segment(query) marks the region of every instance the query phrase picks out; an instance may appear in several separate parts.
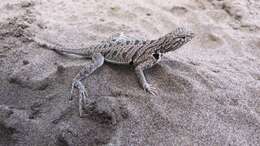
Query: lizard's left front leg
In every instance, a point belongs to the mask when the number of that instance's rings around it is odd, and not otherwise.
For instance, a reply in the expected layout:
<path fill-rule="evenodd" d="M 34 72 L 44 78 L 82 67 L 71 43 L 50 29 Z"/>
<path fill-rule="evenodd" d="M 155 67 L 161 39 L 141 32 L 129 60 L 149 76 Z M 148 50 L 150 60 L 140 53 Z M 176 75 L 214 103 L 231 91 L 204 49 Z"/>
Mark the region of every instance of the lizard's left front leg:
<path fill-rule="evenodd" d="M 151 56 L 152 57 L 150 57 L 145 61 L 139 64 L 135 67 L 135 72 L 139 81 L 139 82 L 142 86 L 145 91 L 147 91 L 152 94 L 155 95 L 157 94 L 157 92 L 156 88 L 152 87 L 147 81 L 143 71 L 146 69 L 150 68 L 155 64 L 157 63 L 157 59 Z"/>

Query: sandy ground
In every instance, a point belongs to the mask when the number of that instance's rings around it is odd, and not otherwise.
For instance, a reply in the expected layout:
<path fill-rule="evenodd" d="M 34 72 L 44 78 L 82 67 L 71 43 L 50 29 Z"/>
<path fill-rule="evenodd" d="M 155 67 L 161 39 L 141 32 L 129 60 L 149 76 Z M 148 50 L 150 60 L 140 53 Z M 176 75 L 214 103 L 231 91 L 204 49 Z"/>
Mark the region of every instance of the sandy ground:
<path fill-rule="evenodd" d="M 253 146 L 260 145 L 260 2 L 256 0 L 137 0 L 130 1 L 122 0 L 27 0 L 1 0 L 0 7 L 0 145 L 61 146 L 93 146 L 97 145 L 118 146 L 130 146 L 213 145 L 219 146 L 230 145 L 249 145 Z M 72 79 L 83 65 L 91 62 L 88 60 L 80 58 L 62 56 L 38 46 L 27 38 L 33 36 L 71 48 L 85 47 L 91 44 L 100 42 L 113 34 L 121 32 L 137 38 L 153 39 L 173 30 L 179 26 L 187 27 L 196 33 L 196 37 L 191 42 L 180 49 L 166 55 L 159 64 L 145 72 L 149 82 L 159 89 L 159 96 L 153 96 L 144 92 L 139 86 L 135 75 L 132 69 L 124 66 L 106 64 L 86 80 L 85 84 L 94 106 L 85 118 L 79 118 L 77 94 L 73 101 L 68 101 L 69 92 Z"/>

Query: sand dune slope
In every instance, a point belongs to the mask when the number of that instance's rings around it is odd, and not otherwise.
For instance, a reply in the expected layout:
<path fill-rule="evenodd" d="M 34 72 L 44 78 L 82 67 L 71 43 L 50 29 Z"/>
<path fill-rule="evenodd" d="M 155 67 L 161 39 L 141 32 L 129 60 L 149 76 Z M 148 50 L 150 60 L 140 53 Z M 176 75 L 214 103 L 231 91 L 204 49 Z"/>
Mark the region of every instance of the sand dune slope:
<path fill-rule="evenodd" d="M 91 146 L 100 145 L 117 146 L 200 145 L 260 145 L 260 2 L 256 0 L 241 1 L 237 0 L 168 0 L 159 1 L 155 0 L 126 1 L 122 0 L 51 0 L 1 0 L 0 7 L 0 145 L 75 146 Z M 116 33 L 123 32 L 128 35 L 142 39 L 153 39 L 173 30 L 180 25 L 192 30 L 196 35 L 192 42 L 179 49 L 164 56 L 160 63 L 145 72 L 148 81 L 156 87 L 159 92 L 158 96 L 152 96 L 141 89 L 132 68 L 125 66 L 106 64 L 92 75 L 84 82 L 87 88 L 92 105 L 86 108 L 86 118 L 78 118 L 78 99 L 76 93 L 73 101 L 68 101 L 69 93 L 72 79 L 83 66 L 90 63 L 88 59 L 60 55 L 39 46 L 28 38 L 35 36 L 49 42 L 59 44 L 65 47 L 74 48 L 85 47 L 99 42 Z"/>

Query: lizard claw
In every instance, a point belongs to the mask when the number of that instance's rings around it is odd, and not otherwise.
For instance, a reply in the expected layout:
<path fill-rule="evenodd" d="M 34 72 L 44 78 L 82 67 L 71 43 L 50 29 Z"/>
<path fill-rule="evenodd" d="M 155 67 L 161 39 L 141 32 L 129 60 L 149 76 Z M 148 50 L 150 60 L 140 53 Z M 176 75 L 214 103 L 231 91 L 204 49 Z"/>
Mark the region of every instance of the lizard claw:
<path fill-rule="evenodd" d="M 87 100 L 87 95 L 88 97 L 87 90 L 86 92 L 85 88 L 81 89 L 79 89 L 80 98 L 83 99 L 83 104 L 86 104 Z"/>
<path fill-rule="evenodd" d="M 69 100 L 73 100 L 73 96 L 72 98 L 75 86 L 75 82 L 73 82 L 71 88 L 70 94 L 68 98 Z"/>
<path fill-rule="evenodd" d="M 82 119 L 83 115 L 83 109 L 85 108 L 83 108 L 86 103 L 87 92 L 86 92 L 85 88 L 81 89 L 83 88 L 79 88 L 79 97 L 80 95 L 79 100 L 79 115 Z"/>
<path fill-rule="evenodd" d="M 73 96 L 72 98 L 74 90 L 74 89 L 73 85 L 72 88 L 70 92 L 70 94 L 68 98 L 70 101 L 73 100 Z"/>
<path fill-rule="evenodd" d="M 155 95 L 159 94 L 158 93 L 156 88 L 151 86 L 152 85 L 148 85 L 145 87 L 145 91 L 146 91 L 155 96 Z"/>

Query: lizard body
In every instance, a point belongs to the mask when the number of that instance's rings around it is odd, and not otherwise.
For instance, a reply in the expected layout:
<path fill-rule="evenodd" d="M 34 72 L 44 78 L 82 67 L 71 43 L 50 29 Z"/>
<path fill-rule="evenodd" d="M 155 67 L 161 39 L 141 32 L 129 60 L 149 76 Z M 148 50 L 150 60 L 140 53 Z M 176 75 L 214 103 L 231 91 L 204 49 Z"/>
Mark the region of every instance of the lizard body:
<path fill-rule="evenodd" d="M 115 36 L 113 36 L 107 40 L 97 45 L 92 45 L 86 48 L 72 49 L 65 49 L 59 46 L 41 42 L 40 40 L 34 39 L 35 42 L 42 46 L 55 51 L 59 53 L 64 53 L 73 54 L 86 57 L 92 59 L 92 63 L 86 66 L 77 74 L 72 83 L 71 96 L 73 93 L 73 89 L 76 88 L 79 90 L 80 97 L 79 98 L 79 111 L 81 117 L 83 112 L 82 106 L 87 100 L 87 93 L 85 87 L 81 82 L 98 68 L 102 66 L 105 61 L 110 63 L 130 65 L 134 66 L 137 77 L 143 89 L 154 95 L 157 94 L 156 89 L 149 84 L 146 80 L 145 76 L 143 72 L 144 70 L 149 68 L 156 64 L 160 60 L 162 55 L 170 51 L 173 51 L 179 48 L 191 40 L 194 36 L 193 32 L 188 31 L 183 28 L 177 28 L 176 30 L 165 35 L 157 39 L 151 40 L 142 40 L 128 37 L 122 34 Z"/>

